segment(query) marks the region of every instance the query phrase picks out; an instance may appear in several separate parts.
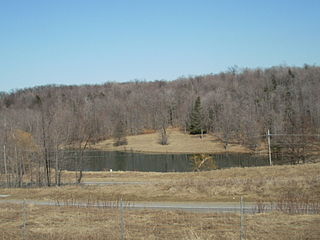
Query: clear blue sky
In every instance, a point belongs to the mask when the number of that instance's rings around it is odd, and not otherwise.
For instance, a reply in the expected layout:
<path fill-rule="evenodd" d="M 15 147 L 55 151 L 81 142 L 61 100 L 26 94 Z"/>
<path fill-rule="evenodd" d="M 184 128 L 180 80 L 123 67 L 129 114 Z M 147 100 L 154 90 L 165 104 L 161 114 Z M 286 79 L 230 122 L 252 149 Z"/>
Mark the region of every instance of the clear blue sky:
<path fill-rule="evenodd" d="M 320 1 L 314 0 L 206 0 L 94 0 L 0 0 L 0 91 L 50 84 L 84 84 L 103 83 L 107 81 L 154 80 L 164 79 L 172 80 L 180 76 L 214 73 L 227 70 L 229 66 L 237 65 L 241 67 L 266 67 L 283 64 L 301 66 L 305 63 L 318 65 L 320 61 Z"/>

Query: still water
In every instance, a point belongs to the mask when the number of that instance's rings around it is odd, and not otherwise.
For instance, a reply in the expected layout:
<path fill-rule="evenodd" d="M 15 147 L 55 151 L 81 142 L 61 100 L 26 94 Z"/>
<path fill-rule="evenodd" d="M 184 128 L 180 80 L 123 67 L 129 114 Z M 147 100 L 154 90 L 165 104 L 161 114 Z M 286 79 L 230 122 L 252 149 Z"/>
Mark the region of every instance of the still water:
<path fill-rule="evenodd" d="M 157 172 L 184 172 L 193 171 L 193 163 L 191 158 L 194 154 L 147 154 L 131 152 L 109 151 L 102 151 L 90 150 L 84 152 L 83 158 L 82 169 L 85 171 L 102 171 L 111 169 L 115 171 L 121 170 L 122 171 L 134 171 Z M 225 154 L 214 154 L 212 155 L 215 161 L 217 168 L 243 167 L 256 166 L 261 166 L 268 165 L 268 160 L 266 156 L 248 154 L 234 153 L 227 153 Z M 75 170 L 75 165 L 72 159 L 77 157 L 74 153 L 70 152 L 65 155 L 68 164 L 64 168 L 67 170 Z"/>

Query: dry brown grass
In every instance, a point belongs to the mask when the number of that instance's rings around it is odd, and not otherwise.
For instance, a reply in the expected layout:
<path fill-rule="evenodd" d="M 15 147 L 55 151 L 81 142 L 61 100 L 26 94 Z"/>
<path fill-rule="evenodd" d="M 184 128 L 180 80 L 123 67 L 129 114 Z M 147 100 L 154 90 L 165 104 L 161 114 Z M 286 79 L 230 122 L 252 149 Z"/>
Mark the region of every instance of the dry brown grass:
<path fill-rule="evenodd" d="M 105 140 L 91 146 L 91 148 L 110 151 L 112 150 L 125 151 L 131 150 L 136 152 L 155 153 L 220 153 L 225 152 L 222 142 L 212 135 L 204 135 L 204 138 L 202 139 L 198 136 L 186 134 L 182 132 L 177 129 L 168 129 L 169 139 L 169 145 L 163 145 L 159 144 L 159 134 L 156 132 L 147 132 L 144 134 L 133 136 L 127 136 L 128 145 L 115 147 L 113 144 L 114 143 L 113 139 Z M 250 150 L 238 144 L 229 144 L 227 150 L 230 152 L 250 152 Z"/>
<path fill-rule="evenodd" d="M 273 201 L 277 200 L 287 193 L 292 192 L 303 194 L 309 198 L 320 198 L 320 163 L 313 164 L 277 166 L 267 167 L 235 168 L 202 172 L 176 173 L 125 172 L 85 172 L 83 181 L 122 182 L 144 182 L 142 184 L 104 185 L 96 186 L 72 185 L 60 187 L 21 189 L 1 189 L 0 194 L 11 194 L 11 198 L 16 199 L 24 199 L 22 198 L 43 200 L 56 199 L 74 199 L 86 201 L 89 197 L 101 200 L 114 200 L 121 197 L 125 200 L 132 201 L 228 201 L 239 201 L 239 197 L 242 196 L 248 201 Z M 64 172 L 63 177 L 69 181 L 74 181 L 74 173 L 70 172 Z"/>
<path fill-rule="evenodd" d="M 233 213 L 226 214 L 218 213 L 197 213 L 177 211 L 133 210 L 124 209 L 121 214 L 120 209 L 98 208 L 88 208 L 41 206 L 28 205 L 24 207 L 20 205 L 8 204 L 0 204 L 0 239 L 6 240 L 25 239 L 36 239 L 59 240 L 68 239 L 73 240 L 85 240 L 120 239 L 121 230 L 121 215 L 123 220 L 124 226 L 123 231 L 125 239 L 181 239 L 190 240 L 207 239 L 220 240 L 239 239 L 240 233 L 240 218 L 239 214 Z M 289 215 L 276 212 L 265 214 L 245 215 L 244 222 L 246 239 L 252 240 L 256 239 L 305 240 L 319 239 L 320 233 L 319 225 L 320 223 L 320 215 Z"/>

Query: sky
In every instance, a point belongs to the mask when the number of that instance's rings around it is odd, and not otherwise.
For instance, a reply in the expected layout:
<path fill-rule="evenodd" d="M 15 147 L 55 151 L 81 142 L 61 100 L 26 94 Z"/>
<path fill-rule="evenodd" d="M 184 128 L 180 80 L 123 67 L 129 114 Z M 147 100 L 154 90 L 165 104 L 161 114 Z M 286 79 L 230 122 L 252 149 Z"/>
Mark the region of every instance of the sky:
<path fill-rule="evenodd" d="M 236 65 L 240 68 L 265 68 L 277 65 L 301 66 L 305 64 L 320 65 L 320 1 L 314 0 L 107 0 L 0 0 L 0 91 L 10 92 L 17 89 L 50 84 L 78 85 L 83 84 L 100 84 L 111 81 L 120 82 L 138 80 L 148 81 L 161 80 L 173 80 L 183 76 L 198 75 L 223 72 Z"/>

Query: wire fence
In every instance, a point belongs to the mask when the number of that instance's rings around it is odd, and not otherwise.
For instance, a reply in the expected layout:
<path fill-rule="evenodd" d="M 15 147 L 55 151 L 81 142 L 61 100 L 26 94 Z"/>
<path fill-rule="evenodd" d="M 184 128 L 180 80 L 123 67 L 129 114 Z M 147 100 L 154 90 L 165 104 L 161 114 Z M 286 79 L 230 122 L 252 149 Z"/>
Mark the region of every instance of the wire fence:
<path fill-rule="evenodd" d="M 168 209 L 150 208 L 145 208 L 126 201 L 101 201 L 90 200 L 83 202 L 72 199 L 60 199 L 58 195 L 52 203 L 42 203 L 24 201 L 17 205 L 7 202 L 0 201 L 0 239 L 4 240 L 13 239 L 43 239 L 52 240 L 75 239 L 122 239 L 185 239 L 189 240 L 210 239 L 216 240 L 233 239 L 257 239 L 312 240 L 320 239 L 320 202 L 309 198 L 304 201 L 299 201 L 298 195 L 295 200 L 285 199 L 276 203 L 257 203 L 254 207 L 242 200 L 233 207 L 208 208 L 204 210 L 196 207 L 190 210 L 175 208 Z M 7 154 L 0 150 L 0 180 L 4 183 L 15 183 L 20 181 L 20 185 L 11 185 L 21 187 L 21 182 L 31 187 L 43 169 L 37 167 L 38 162 L 42 161 L 42 155 L 31 151 L 17 151 L 9 148 Z M 288 142 L 284 135 L 271 135 L 271 142 L 272 158 L 276 164 L 289 164 L 302 162 L 306 160 L 315 161 L 319 160 L 320 151 L 318 142 L 314 139 L 306 140 L 305 136 L 293 136 Z M 128 162 L 124 159 L 124 155 L 112 155 L 110 162 L 106 165 L 98 165 L 106 157 L 104 153 L 94 151 L 87 152 L 83 160 L 90 163 L 97 170 L 103 170 L 127 168 L 135 170 L 136 168 L 156 165 L 161 171 L 173 170 L 181 164 L 185 164 L 186 158 L 182 161 L 172 158 L 167 158 L 159 165 L 146 161 L 140 161 L 141 155 Z M 79 153 L 75 151 L 56 152 L 48 153 L 48 158 L 52 164 L 51 168 L 55 170 L 55 162 L 59 159 L 58 169 L 67 168 L 69 162 L 79 164 Z M 234 165 L 229 166 L 246 166 L 246 161 L 254 162 L 257 166 L 261 165 L 259 159 L 249 159 L 247 155 L 243 156 L 228 154 L 229 159 Z M 261 155 L 262 160 L 268 162 L 268 155 Z M 217 155 L 215 159 L 224 161 L 223 156 Z M 28 180 L 22 177 L 28 171 Z M 4 176 L 4 169 L 10 173 Z M 292 162 L 294 157 L 299 162 Z M 320 181 L 317 176 L 314 181 Z M 86 165 L 80 166 L 85 170 Z M 239 184 L 244 184 L 240 180 Z"/>
<path fill-rule="evenodd" d="M 268 130 L 267 136 L 268 140 L 270 161 L 276 164 L 296 164 L 310 162 L 315 162 L 320 160 L 320 134 L 292 134 L 270 133 Z"/>
<path fill-rule="evenodd" d="M 245 211 L 246 205 L 245 201 L 241 200 L 233 211 L 221 212 L 214 210 L 203 212 L 196 211 L 163 210 L 136 208 L 130 203 L 121 200 L 104 204 L 82 204 L 70 200 L 69 202 L 65 201 L 56 202 L 50 206 L 33 204 L 23 201 L 20 205 L 8 204 L 0 204 L 0 230 L 0 238 L 5 239 L 47 239 L 51 240 L 70 239 L 121 239 L 188 239 L 192 240 L 205 239 L 238 239 L 242 240 L 249 239 L 271 239 L 296 240 L 300 239 L 311 240 L 319 239 L 320 233 L 320 214 L 290 214 L 276 210 L 250 213 Z"/>

